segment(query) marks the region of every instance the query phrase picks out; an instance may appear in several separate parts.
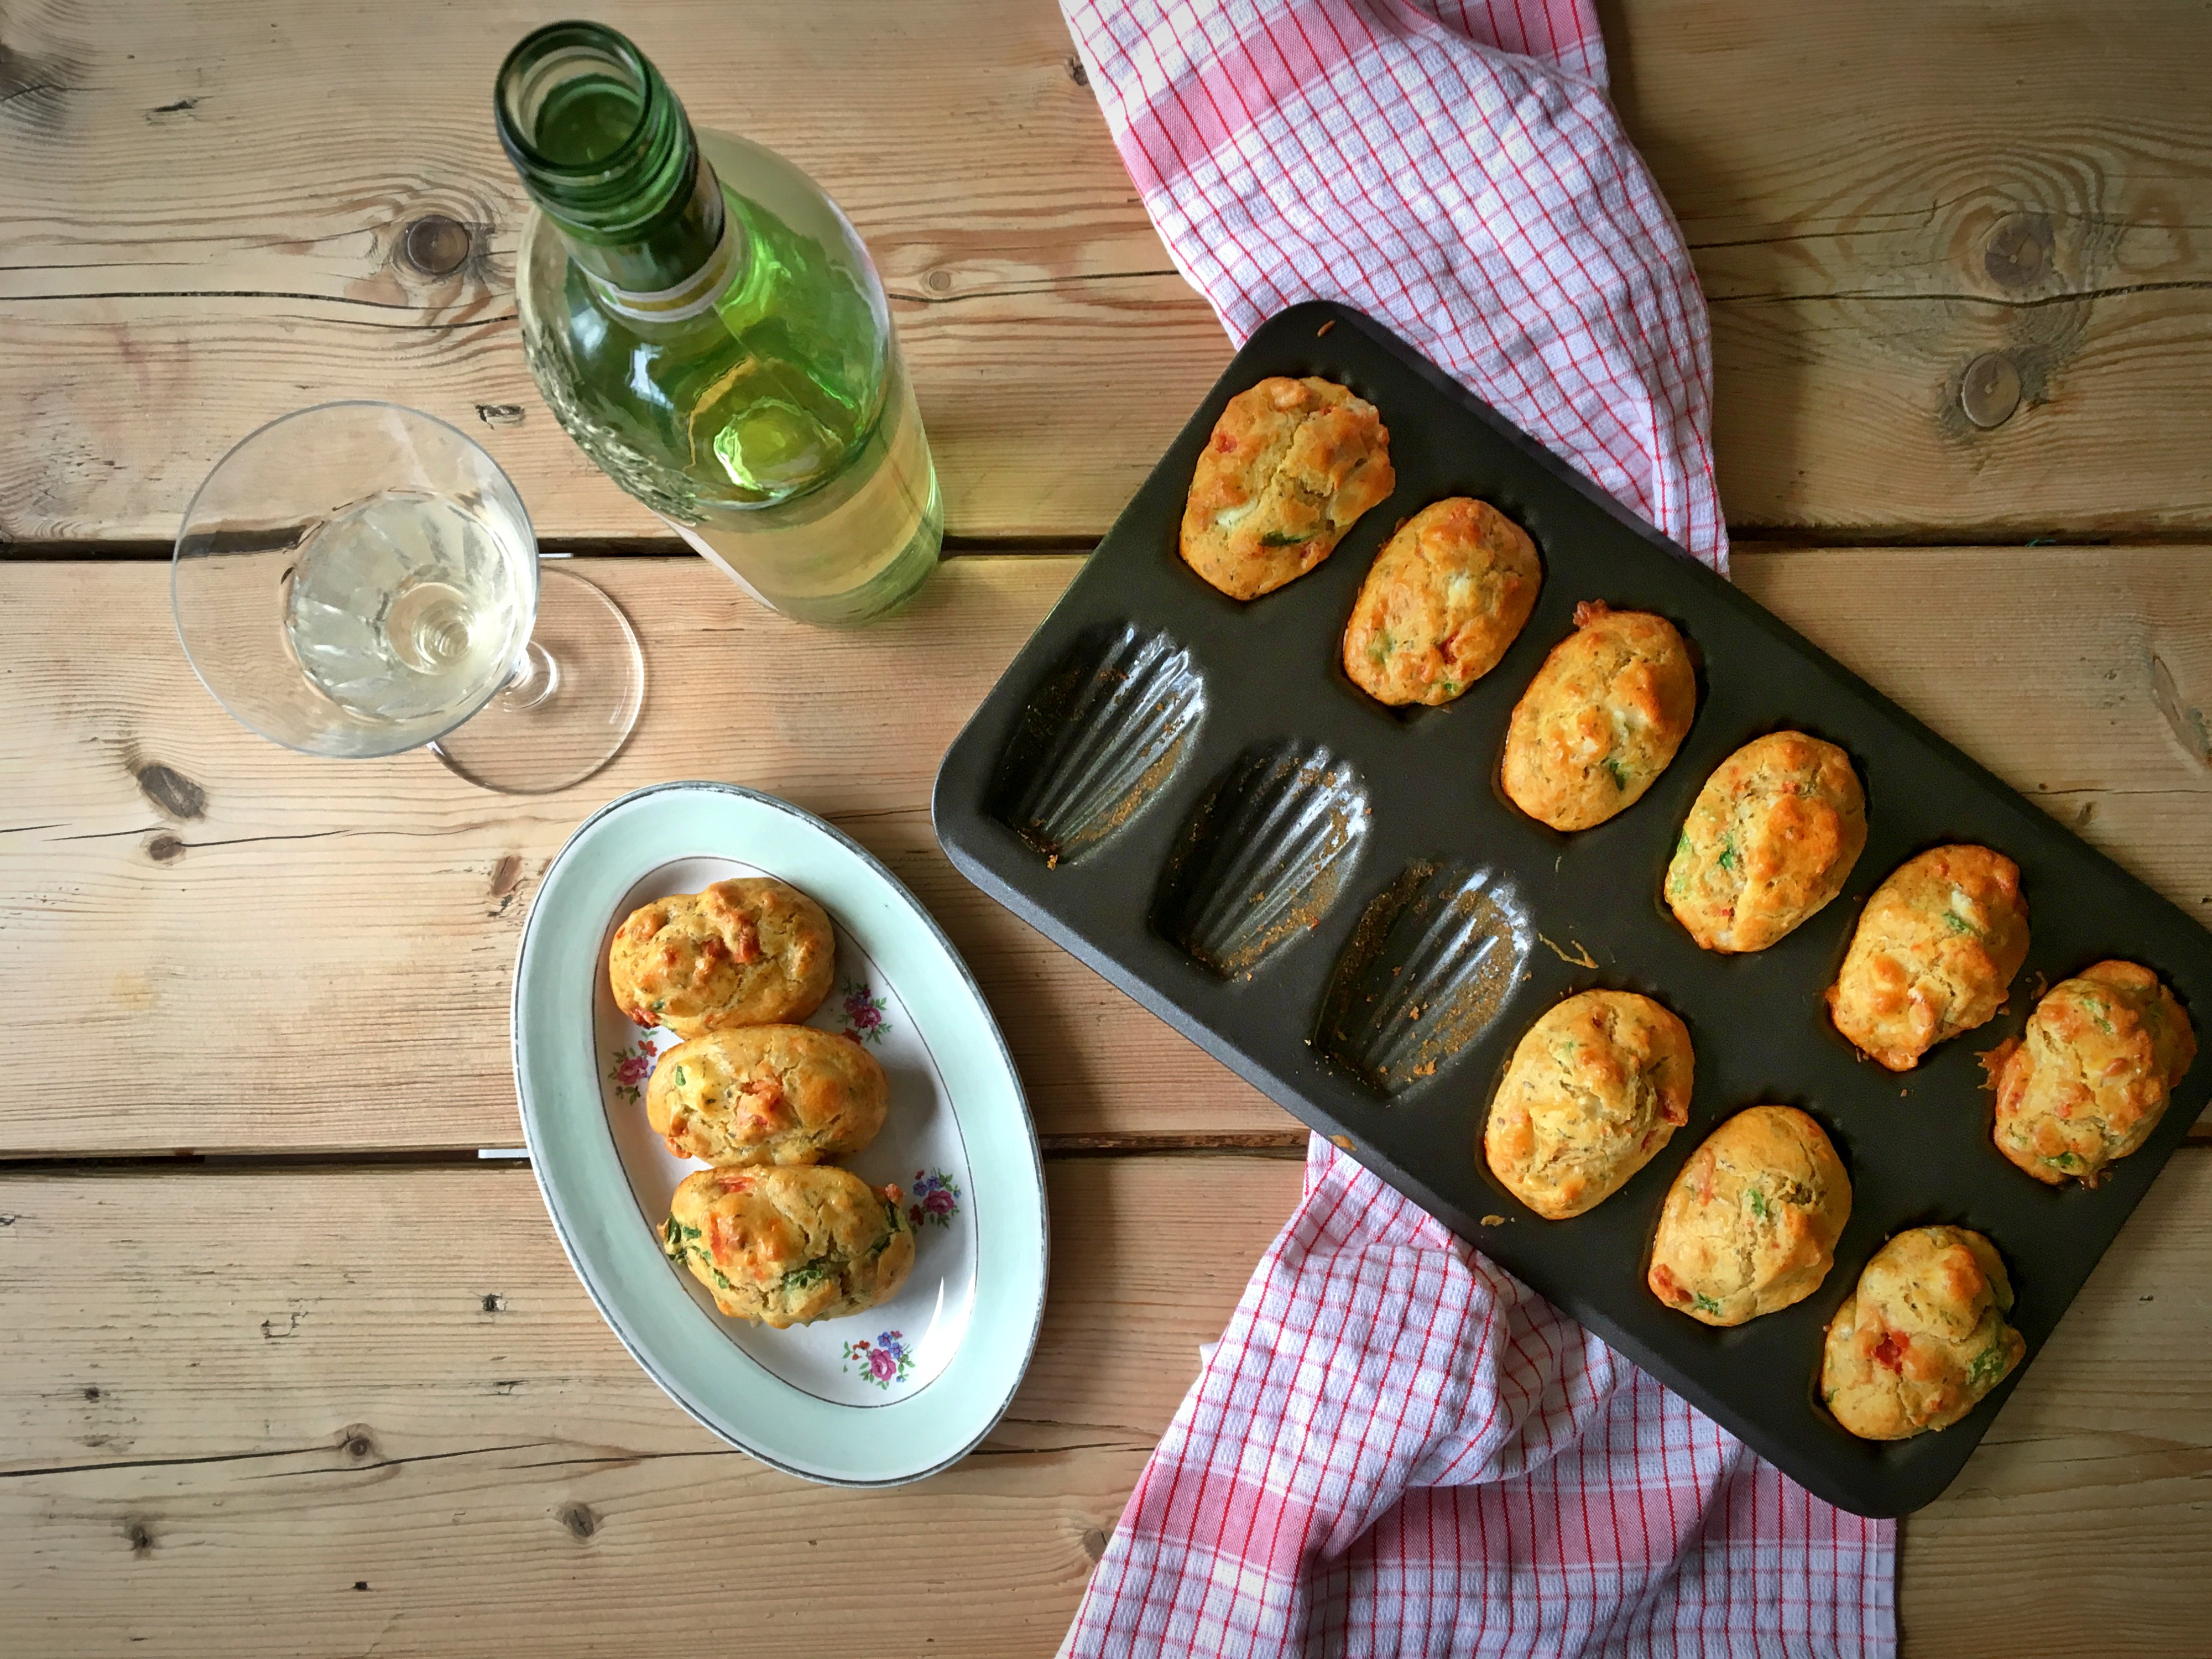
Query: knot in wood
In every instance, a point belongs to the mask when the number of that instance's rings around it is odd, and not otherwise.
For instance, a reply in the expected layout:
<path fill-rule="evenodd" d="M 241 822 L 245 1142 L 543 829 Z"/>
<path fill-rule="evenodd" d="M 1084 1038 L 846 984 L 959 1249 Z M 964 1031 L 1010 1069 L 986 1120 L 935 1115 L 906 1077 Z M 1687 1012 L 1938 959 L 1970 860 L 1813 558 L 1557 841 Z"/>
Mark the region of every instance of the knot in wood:
<path fill-rule="evenodd" d="M 1984 250 L 1984 267 L 1990 277 L 2000 286 L 2014 290 L 2035 286 L 2052 267 L 2051 229 L 2046 215 L 2015 211 L 2002 217 L 1992 229 Z"/>
<path fill-rule="evenodd" d="M 571 1504 L 562 1509 L 558 1513 L 558 1518 L 563 1527 L 580 1540 L 587 1540 L 593 1536 L 599 1526 L 598 1517 L 591 1509 L 582 1504 Z"/>
<path fill-rule="evenodd" d="M 198 784 L 172 768 L 155 762 L 138 767 L 133 775 L 143 793 L 156 808 L 174 819 L 191 820 L 202 817 L 206 807 L 206 793 Z"/>
<path fill-rule="evenodd" d="M 416 219 L 407 226 L 401 241 L 402 258 L 414 269 L 425 276 L 443 277 L 459 269 L 469 255 L 471 238 L 468 228 L 445 215 L 433 214 Z"/>

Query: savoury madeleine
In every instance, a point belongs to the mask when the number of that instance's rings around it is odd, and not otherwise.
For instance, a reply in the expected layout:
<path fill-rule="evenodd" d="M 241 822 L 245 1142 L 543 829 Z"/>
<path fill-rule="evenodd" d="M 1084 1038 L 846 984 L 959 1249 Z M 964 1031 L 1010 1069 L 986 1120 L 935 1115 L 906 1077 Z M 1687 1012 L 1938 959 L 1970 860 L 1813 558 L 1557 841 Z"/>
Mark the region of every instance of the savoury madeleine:
<path fill-rule="evenodd" d="M 1842 1427 L 1863 1439 L 1890 1441 L 1945 1428 L 1962 1418 L 2018 1364 L 2025 1353 L 2024 1338 L 2005 1321 L 2014 1300 L 2008 1277 L 1994 1246 L 1981 1233 L 1949 1225 L 1910 1229 L 1890 1238 L 1867 1264 L 1853 1292 L 1832 1320 L 1826 1339 L 1820 1379 L 1821 1399 Z"/>
<path fill-rule="evenodd" d="M 1825 994 L 1835 1027 L 1863 1052 L 1891 1071 L 1908 1071 L 1936 1043 L 1984 1024 L 1996 1014 L 2027 955 L 2030 933 L 2017 865 L 1986 847 L 1968 844 L 1936 847 L 1906 861 L 1884 879 L 1867 902 L 1836 981 Z"/>
<path fill-rule="evenodd" d="M 847 1036 L 801 1025 L 780 1024 L 718 1030 L 680 1043 L 660 1054 L 646 1091 L 648 1121 L 678 1158 L 699 1158 L 714 1165 L 805 1164 L 860 1151 L 871 1142 L 884 1124 L 890 1086 L 883 1068 L 864 1047 Z"/>
<path fill-rule="evenodd" d="M 1834 1249 L 1850 1212 L 1851 1188 L 1841 1161 L 1821 1126 L 1802 1111 L 1780 1105 L 1759 1105 L 1740 1112 L 1718 1127 L 1689 1158 L 1668 1191 L 1656 1231 L 1646 1282 L 1660 1301 L 1708 1325 L 1728 1328 L 1792 1305 L 1816 1290 L 1832 1265 Z"/>
<path fill-rule="evenodd" d="M 1433 502 L 1404 522 L 1376 556 L 1353 606 L 1342 639 L 1341 657 L 1348 678 L 1377 700 L 1389 705 L 1438 705 L 1452 700 L 1494 667 L 1525 625 L 1541 586 L 1541 569 L 1534 547 L 1526 532 L 1489 504 L 1463 496 Z"/>
<path fill-rule="evenodd" d="M 831 988 L 835 969 L 835 937 L 828 915 L 811 897 L 779 879 L 735 878 L 713 884 L 696 894 L 669 896 L 637 908 L 617 928 L 609 954 L 610 981 L 617 1006 L 641 1027 L 664 1026 L 687 1039 L 719 1029 L 803 1020 L 817 1008 Z"/>
<path fill-rule="evenodd" d="M 1600 988 L 1570 996 L 1540 1016 L 1517 1044 L 1484 1124 L 1484 1152 L 1491 1170 L 1521 1201 L 1546 1218 L 1562 1219 L 1584 1213 L 1620 1188 L 1658 1152 L 1686 1118 L 1693 1080 L 1693 1056 L 1686 1027 L 1672 1012 L 1646 996 Z"/>
<path fill-rule="evenodd" d="M 848 1171 L 831 1165 L 696 1170 L 677 1188 L 662 1234 L 663 1251 L 708 1287 L 720 1312 L 780 1328 L 861 1312 L 894 1295 L 911 1270 L 915 1252 L 913 1233 L 901 1210 L 902 1190 L 895 1185 L 875 1189 Z"/>
<path fill-rule="evenodd" d="M 1577 831 L 1601 823 L 1635 803 L 1672 762 L 1694 718 L 1697 696 L 1694 665 L 1680 635 L 1667 619 L 1644 612 L 1613 611 L 1601 601 L 1584 601 L 1574 611 L 1575 631 L 1553 649 L 1513 709 L 1501 768 L 1501 787 L 1520 810 L 1557 830 Z"/>
<path fill-rule="evenodd" d="M 1389 435 L 1374 405 L 1326 379 L 1277 377 L 1264 380 L 1228 401 L 1195 467 L 1179 532 L 1180 555 L 1203 580 L 1231 597 L 1245 601 L 1271 592 L 1318 566 L 1361 516 L 1388 496 L 1396 483 L 1389 453 Z"/>
<path fill-rule="evenodd" d="M 1664 893 L 1674 914 L 1701 947 L 1720 952 L 1750 952 L 1770 947 L 1828 903 L 1839 893 L 1867 840 L 1863 792 L 1847 754 L 1837 745 L 1787 730 L 1757 738 L 1728 757 L 1709 778 L 1691 809 L 1666 875 Z"/>
<path fill-rule="evenodd" d="M 2054 1186 L 2073 1177 L 2094 1188 L 2112 1162 L 2139 1149 L 2162 1118 L 2172 1093 L 2192 1064 L 2197 1046 L 2188 1015 L 2151 969 L 2116 959 L 2100 963 L 2051 988 L 2030 1014 L 2022 1037 L 2002 1046 L 1990 1058 L 1997 1094 L 1993 1136 L 1998 1151 L 2027 1173 Z"/>

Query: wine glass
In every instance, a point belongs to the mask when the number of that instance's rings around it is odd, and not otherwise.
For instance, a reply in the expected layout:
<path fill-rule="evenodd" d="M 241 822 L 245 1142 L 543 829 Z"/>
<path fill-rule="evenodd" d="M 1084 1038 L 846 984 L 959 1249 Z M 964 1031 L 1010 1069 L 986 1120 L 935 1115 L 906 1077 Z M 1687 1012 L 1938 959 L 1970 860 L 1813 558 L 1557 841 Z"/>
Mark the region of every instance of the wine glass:
<path fill-rule="evenodd" d="M 425 744 L 461 777 L 504 793 L 544 793 L 590 777 L 618 752 L 635 724 L 644 690 L 641 652 L 628 619 L 600 589 L 540 558 L 521 498 L 492 458 L 462 432 L 421 411 L 377 401 L 319 404 L 274 420 L 242 440 L 214 468 L 189 505 L 175 547 L 171 593 L 179 641 L 202 683 L 242 725 L 274 741 L 308 753 L 349 757 L 385 756 Z"/>

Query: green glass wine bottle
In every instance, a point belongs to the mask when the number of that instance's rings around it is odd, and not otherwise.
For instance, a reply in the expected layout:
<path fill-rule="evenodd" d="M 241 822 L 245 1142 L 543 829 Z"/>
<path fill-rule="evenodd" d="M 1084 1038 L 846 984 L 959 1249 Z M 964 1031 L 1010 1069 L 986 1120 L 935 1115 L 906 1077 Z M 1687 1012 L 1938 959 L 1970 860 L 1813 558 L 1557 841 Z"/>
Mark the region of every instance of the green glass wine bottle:
<path fill-rule="evenodd" d="M 623 35 L 592 23 L 562 22 L 534 31 L 516 46 L 500 70 L 495 101 L 499 136 L 535 204 L 518 257 L 517 286 L 525 351 L 536 384 L 565 430 L 599 466 L 763 602 L 804 621 L 839 624 L 869 621 L 902 602 L 935 568 L 943 529 L 934 471 L 878 276 L 851 223 L 806 174 L 767 149 L 731 136 L 695 129 L 652 64 Z"/>

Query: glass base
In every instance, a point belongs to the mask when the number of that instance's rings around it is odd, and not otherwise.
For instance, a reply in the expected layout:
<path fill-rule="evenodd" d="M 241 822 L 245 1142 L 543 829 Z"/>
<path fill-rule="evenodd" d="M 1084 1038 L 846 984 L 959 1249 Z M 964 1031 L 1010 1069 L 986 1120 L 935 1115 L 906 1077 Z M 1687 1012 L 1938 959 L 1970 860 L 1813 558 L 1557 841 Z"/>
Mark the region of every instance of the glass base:
<path fill-rule="evenodd" d="M 524 667 L 481 711 L 428 747 L 449 769 L 470 782 L 499 793 L 542 795 L 581 782 L 600 770 L 621 750 L 635 727 L 642 702 L 644 672 L 641 647 L 629 623 L 611 598 L 590 582 L 550 562 L 540 565 L 538 602 Z"/>

